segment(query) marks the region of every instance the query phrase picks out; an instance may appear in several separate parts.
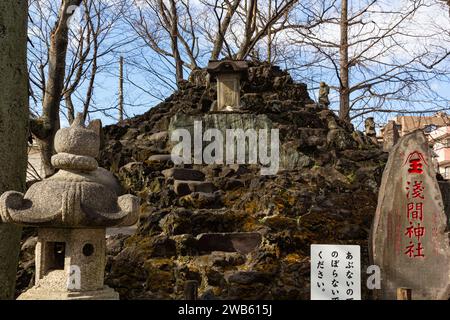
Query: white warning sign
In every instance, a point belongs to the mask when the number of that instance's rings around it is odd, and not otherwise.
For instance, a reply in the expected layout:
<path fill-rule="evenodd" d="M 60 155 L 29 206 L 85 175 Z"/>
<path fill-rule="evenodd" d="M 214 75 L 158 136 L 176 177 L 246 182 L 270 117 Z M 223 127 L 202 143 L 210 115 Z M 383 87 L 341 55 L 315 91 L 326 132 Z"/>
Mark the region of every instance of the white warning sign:
<path fill-rule="evenodd" d="M 361 300 L 361 285 L 360 246 L 356 245 L 311 245 L 311 300 Z"/>

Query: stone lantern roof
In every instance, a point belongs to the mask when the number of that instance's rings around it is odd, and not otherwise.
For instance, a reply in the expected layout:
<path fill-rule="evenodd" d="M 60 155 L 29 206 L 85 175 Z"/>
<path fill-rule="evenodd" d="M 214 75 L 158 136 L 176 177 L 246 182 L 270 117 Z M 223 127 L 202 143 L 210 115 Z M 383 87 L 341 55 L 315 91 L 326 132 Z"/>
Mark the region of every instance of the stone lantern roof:
<path fill-rule="evenodd" d="M 248 66 L 247 62 L 243 60 L 234 60 L 226 59 L 224 60 L 212 60 L 208 62 L 207 70 L 210 75 L 215 76 L 218 74 L 224 74 L 228 73 L 241 74 L 241 78 L 246 78 L 247 74 Z"/>
<path fill-rule="evenodd" d="M 53 166 L 59 170 L 56 174 L 32 185 L 25 194 L 14 191 L 5 192 L 0 198 L 0 216 L 3 221 L 22 225 L 55 228 L 102 228 L 116 226 L 127 226 L 135 224 L 138 218 L 138 198 L 131 195 L 118 196 L 116 192 L 120 187 L 112 174 L 99 167 L 95 158 L 98 154 L 100 145 L 100 138 L 97 132 L 84 126 L 82 115 L 78 114 L 77 118 L 69 128 L 60 129 L 55 136 L 55 149 L 57 153 L 51 160 Z"/>

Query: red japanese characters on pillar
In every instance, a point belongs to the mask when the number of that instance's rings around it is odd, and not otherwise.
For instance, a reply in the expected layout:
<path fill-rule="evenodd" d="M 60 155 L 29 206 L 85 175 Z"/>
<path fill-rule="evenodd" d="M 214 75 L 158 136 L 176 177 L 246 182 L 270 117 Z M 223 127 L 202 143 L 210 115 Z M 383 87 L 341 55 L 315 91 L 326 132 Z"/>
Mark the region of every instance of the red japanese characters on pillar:
<path fill-rule="evenodd" d="M 428 165 L 422 153 L 415 151 L 408 155 L 404 164 L 404 165 L 408 164 L 408 179 L 406 187 L 406 195 L 407 201 L 406 214 L 409 225 L 406 228 L 404 235 L 408 239 L 409 243 L 405 249 L 404 254 L 411 258 L 421 258 L 425 257 L 424 246 L 423 248 L 422 239 L 426 235 L 426 230 L 424 226 L 424 207 L 423 203 L 425 186 L 420 178 L 423 173 L 423 166 Z"/>

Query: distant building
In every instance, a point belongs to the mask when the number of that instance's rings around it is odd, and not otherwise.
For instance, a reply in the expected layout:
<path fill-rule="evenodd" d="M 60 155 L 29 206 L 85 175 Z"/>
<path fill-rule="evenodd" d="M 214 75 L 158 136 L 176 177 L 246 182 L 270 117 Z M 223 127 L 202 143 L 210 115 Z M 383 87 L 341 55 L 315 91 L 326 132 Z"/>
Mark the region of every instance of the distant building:
<path fill-rule="evenodd" d="M 442 176 L 446 179 L 450 179 L 450 126 L 443 126 L 445 127 L 440 127 L 432 131 L 429 136 L 431 141 L 433 144 L 433 149 L 436 155 L 436 159 L 439 171 Z"/>
<path fill-rule="evenodd" d="M 400 137 L 404 135 L 417 129 L 423 129 L 426 134 L 428 134 L 439 127 L 446 126 L 450 125 L 450 116 L 443 112 L 439 112 L 432 116 L 398 116 L 391 120 L 395 120 Z M 384 128 L 382 128 L 381 131 L 382 133 Z"/>
<path fill-rule="evenodd" d="M 432 116 L 398 116 L 393 119 L 398 130 L 400 137 L 408 133 L 421 128 L 428 137 L 433 150 L 433 161 L 437 172 L 438 172 L 446 179 L 450 179 L 450 116 L 443 112 L 439 112 Z M 381 135 L 383 136 L 385 126 L 381 130 Z"/>

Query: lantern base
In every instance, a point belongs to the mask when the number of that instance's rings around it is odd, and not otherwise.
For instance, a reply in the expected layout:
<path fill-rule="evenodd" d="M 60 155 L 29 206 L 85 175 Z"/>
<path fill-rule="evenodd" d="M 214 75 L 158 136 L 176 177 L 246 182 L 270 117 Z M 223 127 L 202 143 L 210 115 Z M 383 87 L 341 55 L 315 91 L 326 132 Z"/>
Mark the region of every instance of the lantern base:
<path fill-rule="evenodd" d="M 34 287 L 21 294 L 16 300 L 119 300 L 119 294 L 111 288 L 106 285 L 102 290 L 88 291 L 51 291 L 46 288 L 38 287 Z"/>

